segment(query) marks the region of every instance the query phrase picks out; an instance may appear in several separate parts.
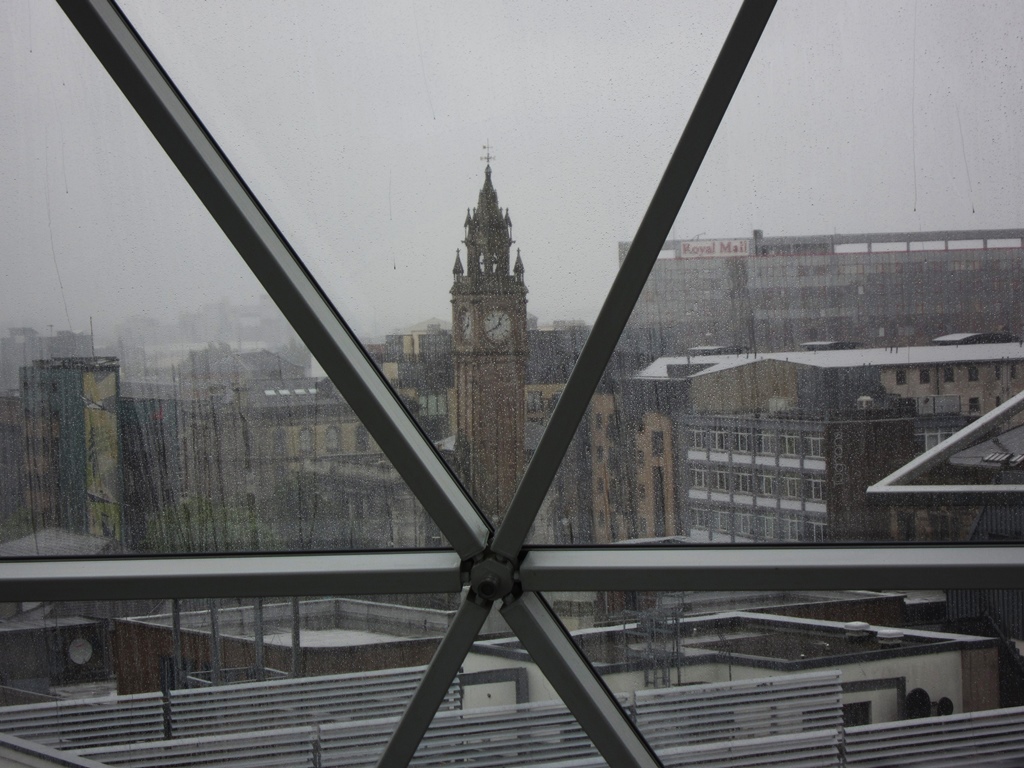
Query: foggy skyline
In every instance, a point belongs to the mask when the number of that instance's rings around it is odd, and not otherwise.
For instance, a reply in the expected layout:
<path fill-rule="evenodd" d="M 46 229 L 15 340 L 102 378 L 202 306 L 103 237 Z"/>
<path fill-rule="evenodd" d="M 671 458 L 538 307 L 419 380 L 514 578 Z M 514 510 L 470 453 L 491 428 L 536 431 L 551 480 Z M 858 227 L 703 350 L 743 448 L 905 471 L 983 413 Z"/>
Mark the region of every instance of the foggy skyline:
<path fill-rule="evenodd" d="M 463 236 L 462 223 L 483 182 L 482 144 L 494 145 L 493 177 L 501 206 L 509 208 L 530 291 L 528 310 L 541 319 L 593 320 L 617 267 L 617 242 L 632 238 L 739 4 L 651 4 L 642 16 L 617 7 L 485 6 L 302 5 L 173 3 L 161 6 L 125 1 L 125 12 L 357 334 L 375 337 L 431 317 L 448 318 L 452 263 Z M 674 229 L 675 238 L 748 237 L 754 227 L 775 235 L 1021 227 L 1024 184 L 1020 127 L 1024 109 L 1024 9 L 1017 4 L 926 3 L 783 3 L 774 13 Z M 92 316 L 100 340 L 133 314 L 168 322 L 210 303 L 248 304 L 263 291 L 55 4 L 4 1 L 0 71 L 7 108 L 0 120 L 0 162 L 5 184 L 2 325 L 87 331 Z"/>

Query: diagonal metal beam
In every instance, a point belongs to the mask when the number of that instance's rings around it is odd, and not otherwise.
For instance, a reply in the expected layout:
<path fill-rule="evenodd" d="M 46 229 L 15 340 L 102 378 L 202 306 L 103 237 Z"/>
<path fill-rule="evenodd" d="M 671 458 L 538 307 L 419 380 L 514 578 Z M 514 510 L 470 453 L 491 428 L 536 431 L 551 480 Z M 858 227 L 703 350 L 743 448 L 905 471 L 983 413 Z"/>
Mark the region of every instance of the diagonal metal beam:
<path fill-rule="evenodd" d="M 1024 391 L 1017 394 L 867 489 L 868 498 L 879 503 L 914 505 L 980 505 L 985 503 L 1020 504 L 1024 499 L 1024 485 L 906 485 L 932 469 L 944 465 L 949 458 L 960 451 L 973 446 L 1003 431 L 1012 417 L 1024 410 Z"/>
<path fill-rule="evenodd" d="M 492 543 L 493 550 L 510 559 L 517 557 L 571 441 L 676 218 L 775 5 L 775 0 L 745 0 L 741 7 L 613 284 L 550 419 L 547 427 Z"/>
<path fill-rule="evenodd" d="M 961 545 L 925 546 L 902 544 L 889 546 L 737 546 L 645 547 L 627 546 L 592 548 L 546 548 L 527 551 L 518 571 L 524 591 L 619 591 L 871 589 L 1017 589 L 1024 581 L 1024 545 Z"/>
<path fill-rule="evenodd" d="M 0 560 L 0 602 L 67 600 L 125 600 L 130 599 L 363 595 L 367 594 L 458 593 L 462 587 L 459 556 L 452 552 L 370 552 L 362 553 L 282 555 L 230 555 L 178 557 Z"/>
<path fill-rule="evenodd" d="M 483 551 L 492 530 L 369 357 L 304 265 L 118 8 L 109 0 L 58 0 L 60 6 L 295 330 L 453 547 L 465 559 Z"/>
<path fill-rule="evenodd" d="M 639 732 L 589 663 L 566 632 L 561 622 L 538 594 L 529 592 L 503 605 L 501 613 L 540 669 L 610 766 L 617 768 L 657 768 L 661 765 Z"/>
<path fill-rule="evenodd" d="M 404 768 L 408 765 L 491 610 L 491 602 L 477 599 L 470 591 L 448 629 L 416 690 L 377 764 L 378 768 Z"/>

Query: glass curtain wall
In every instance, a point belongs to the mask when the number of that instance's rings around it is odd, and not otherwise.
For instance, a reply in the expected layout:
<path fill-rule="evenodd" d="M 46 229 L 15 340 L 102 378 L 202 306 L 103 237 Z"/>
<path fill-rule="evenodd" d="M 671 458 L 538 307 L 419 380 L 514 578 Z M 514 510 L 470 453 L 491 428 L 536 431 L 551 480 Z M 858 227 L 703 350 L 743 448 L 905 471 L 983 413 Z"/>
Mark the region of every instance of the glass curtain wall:
<path fill-rule="evenodd" d="M 0 139 L 8 195 L 0 340 L 0 642 L 0 732 L 28 741 L 0 745 L 82 765 L 146 764 L 399 765 L 746 765 L 769 754 L 774 764 L 867 765 L 870 754 L 928 740 L 957 766 L 991 750 L 1013 760 L 1024 712 L 1019 540 L 1022 351 L 1021 93 L 1020 11 L 1014 4 L 656 3 L 637 9 L 244 3 L 95 3 L 7 4 L 0 67 L 10 91 Z M 959 756 L 938 731 L 975 750 Z"/>

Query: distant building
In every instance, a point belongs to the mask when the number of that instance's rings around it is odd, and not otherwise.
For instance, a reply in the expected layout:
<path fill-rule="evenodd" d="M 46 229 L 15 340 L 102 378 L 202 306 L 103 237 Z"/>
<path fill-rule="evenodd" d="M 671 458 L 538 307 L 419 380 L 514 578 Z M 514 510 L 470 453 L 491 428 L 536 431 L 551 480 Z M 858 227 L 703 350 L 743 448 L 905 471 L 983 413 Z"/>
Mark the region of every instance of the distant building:
<path fill-rule="evenodd" d="M 802 342 L 833 339 L 854 340 L 868 346 L 921 344 L 941 335 L 965 331 L 1007 331 L 1019 336 L 1024 308 L 1024 230 L 1011 229 L 908 233 L 888 233 L 783 237 L 766 237 L 757 229 L 751 237 L 728 240 L 666 241 L 626 331 L 631 344 L 648 352 L 648 359 L 707 344 L 738 346 L 754 351 L 794 348 Z M 620 262 L 630 243 L 620 243 Z"/>
<path fill-rule="evenodd" d="M 75 533 L 106 537 L 123 543 L 123 474 L 118 403 L 119 397 L 119 366 L 116 358 L 87 358 L 39 360 L 21 369 L 21 389 L 25 420 L 26 501 L 29 512 L 40 527 L 56 527 Z"/>
<path fill-rule="evenodd" d="M 631 693 L 645 688 L 674 686 L 669 690 L 686 691 L 686 686 L 805 674 L 817 670 L 839 676 L 844 722 L 849 726 L 929 716 L 940 700 L 945 714 L 973 712 L 1000 706 L 998 642 L 992 638 L 881 626 L 861 621 L 835 621 L 739 611 L 696 616 L 678 616 L 664 622 L 653 635 L 639 622 L 574 630 L 573 639 L 580 652 L 590 660 L 612 693 Z M 477 641 L 463 667 L 471 673 L 494 667 L 520 666 L 526 670 L 531 702 L 553 698 L 552 690 L 527 653 L 512 639 Z"/>
<path fill-rule="evenodd" d="M 40 335 L 35 329 L 26 327 L 8 328 L 6 337 L 0 338 L 0 392 L 17 389 L 19 382 L 19 371 L 22 367 L 30 365 L 35 361 L 54 358 L 89 357 L 93 355 L 93 340 L 91 334 L 60 331 L 48 336 Z"/>
<path fill-rule="evenodd" d="M 1024 349 L 1019 342 L 962 344 L 860 349 L 844 344 L 800 352 L 724 354 L 702 348 L 699 354 L 660 358 L 635 376 L 619 379 L 611 393 L 595 395 L 588 418 L 591 440 L 594 534 L 597 541 L 670 537 L 713 541 L 816 540 L 967 539 L 978 509 L 914 510 L 867 504 L 865 488 L 1024 388 Z"/>

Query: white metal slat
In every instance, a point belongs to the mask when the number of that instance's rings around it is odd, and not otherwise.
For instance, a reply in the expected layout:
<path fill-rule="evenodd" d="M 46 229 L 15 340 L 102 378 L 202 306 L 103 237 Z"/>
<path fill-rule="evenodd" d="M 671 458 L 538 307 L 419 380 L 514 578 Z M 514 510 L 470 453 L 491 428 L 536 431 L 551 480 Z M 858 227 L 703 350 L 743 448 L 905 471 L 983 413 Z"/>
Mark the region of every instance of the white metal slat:
<path fill-rule="evenodd" d="M 842 722 L 840 674 L 838 670 L 785 677 L 764 678 L 733 683 L 708 684 L 637 692 L 635 696 L 638 726 L 652 747 L 666 747 L 730 739 L 746 739 L 805 731 L 838 728 Z"/>
<path fill-rule="evenodd" d="M 982 754 L 1001 755 L 1000 759 L 1015 758 L 1024 763 L 1024 707 L 1013 708 L 856 727 L 847 729 L 845 750 L 849 764 L 864 767 L 894 765 L 894 759 L 902 764 L 953 765 L 974 766 Z"/>
<path fill-rule="evenodd" d="M 65 748 L 86 743 L 117 743 L 126 736 L 145 739 L 158 738 L 163 735 L 161 698 L 159 694 L 145 694 L 129 697 L 67 701 L 0 708 L 0 730 L 50 746 Z"/>
<path fill-rule="evenodd" d="M 836 731 L 818 731 L 804 733 L 677 748 L 658 751 L 658 756 L 667 768 L 839 768 L 839 737 Z M 573 759 L 533 765 L 533 768 L 605 768 L 605 763 L 599 759 Z"/>
<path fill-rule="evenodd" d="M 288 728 L 243 734 L 221 735 L 130 744 L 112 748 L 96 748 L 77 750 L 76 754 L 90 757 L 106 764 L 130 766 L 134 768 L 173 768 L 177 766 L 202 766 L 229 765 L 240 768 L 309 766 L 313 764 L 313 743 L 316 737 L 316 728 Z"/>

